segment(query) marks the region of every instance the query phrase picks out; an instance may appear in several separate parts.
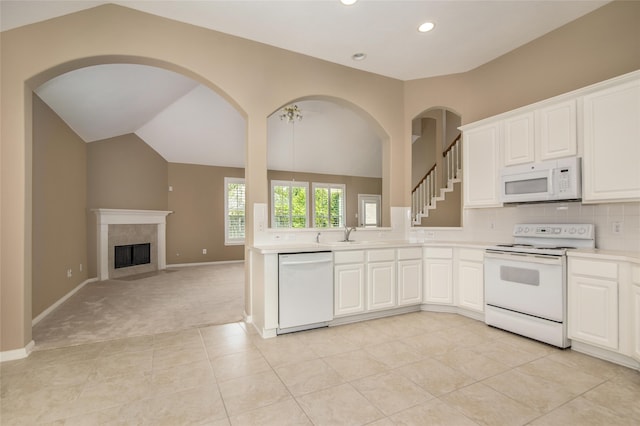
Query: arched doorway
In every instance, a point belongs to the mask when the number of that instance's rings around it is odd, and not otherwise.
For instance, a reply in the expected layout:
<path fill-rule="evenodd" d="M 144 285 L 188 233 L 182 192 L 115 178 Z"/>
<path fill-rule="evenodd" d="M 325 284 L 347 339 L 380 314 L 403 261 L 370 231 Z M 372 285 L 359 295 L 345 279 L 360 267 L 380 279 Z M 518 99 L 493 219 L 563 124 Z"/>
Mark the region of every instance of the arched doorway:
<path fill-rule="evenodd" d="M 32 111 L 28 115 L 32 120 L 33 163 L 29 166 L 32 170 L 33 231 L 31 304 L 33 316 L 37 318 L 95 276 L 95 215 L 88 210 L 95 208 L 111 208 L 139 210 L 173 210 L 167 200 L 172 194 L 167 195 L 169 176 L 182 176 L 181 171 L 170 165 L 186 163 L 179 160 L 175 163 L 161 159 L 159 146 L 148 146 L 144 139 L 147 135 L 162 133 L 163 127 L 153 126 L 158 117 L 151 118 L 137 131 L 98 140 L 95 144 L 102 147 L 88 149 L 83 158 L 82 150 L 66 147 L 56 152 L 56 147 L 48 147 L 46 153 L 40 151 L 43 145 L 38 139 L 43 133 L 33 111 L 45 108 L 37 98 L 33 98 Z M 179 74 L 185 80 L 191 80 L 193 87 L 186 87 L 187 93 L 171 95 L 178 99 L 170 105 L 173 109 L 184 110 L 184 103 L 193 98 L 211 100 L 204 92 L 215 95 L 241 118 L 246 128 L 245 114 L 229 101 L 227 95 L 212 92 L 218 87 L 192 80 L 193 74 L 186 71 L 189 77 Z M 98 60 L 88 60 L 91 65 L 86 67 L 84 61 L 75 61 L 75 66 L 62 66 L 58 75 L 64 77 L 77 70 L 86 72 L 93 68 L 115 65 L 144 67 L 159 72 L 175 74 L 160 63 L 138 58 L 119 59 L 114 63 L 111 58 L 104 58 L 103 64 Z M 63 182 L 47 181 L 47 175 L 40 175 L 41 169 L 58 169 L 56 178 L 63 178 Z M 177 222 L 167 224 L 168 247 L 175 253 L 171 232 L 181 225 Z M 174 258 L 167 263 L 196 263 L 189 256 L 188 247 L 181 247 L 183 257 L 177 262 Z M 35 85 L 42 79 L 40 75 L 31 80 L 26 91 L 39 90 L 43 85 Z M 69 265 L 62 279 L 56 279 L 55 270 L 61 264 Z M 107 155 L 109 161 L 90 162 L 101 155 Z M 84 170 L 84 183 L 79 183 L 83 176 L 83 161 L 86 168 L 94 167 L 101 170 Z M 246 146 L 246 130 L 237 140 Z M 69 128 L 63 139 L 73 139 L 73 131 Z M 95 143 L 76 136 L 76 140 L 83 142 Z M 182 235 L 187 232 L 175 231 L 174 235 Z M 168 108 L 163 108 L 160 114 L 167 114 Z M 194 166 L 211 166 L 194 162 Z M 242 247 L 238 247 L 237 252 L 243 255 Z M 240 162 L 245 159 L 241 149 Z M 51 69 L 46 74 L 57 75 Z M 142 169 L 133 172 L 133 166 Z M 184 144 L 177 153 L 186 149 Z M 154 65 L 141 65 L 147 61 Z M 202 244 L 193 242 L 199 248 Z M 58 192 L 56 187 L 64 189 Z"/>
<path fill-rule="evenodd" d="M 461 134 L 458 128 L 461 124 L 461 116 L 450 108 L 442 107 L 433 107 L 423 111 L 412 120 L 412 163 L 411 183 L 412 193 L 412 225 L 420 227 L 439 227 L 456 228 L 462 226 L 462 206 L 461 169 L 462 165 Z"/>

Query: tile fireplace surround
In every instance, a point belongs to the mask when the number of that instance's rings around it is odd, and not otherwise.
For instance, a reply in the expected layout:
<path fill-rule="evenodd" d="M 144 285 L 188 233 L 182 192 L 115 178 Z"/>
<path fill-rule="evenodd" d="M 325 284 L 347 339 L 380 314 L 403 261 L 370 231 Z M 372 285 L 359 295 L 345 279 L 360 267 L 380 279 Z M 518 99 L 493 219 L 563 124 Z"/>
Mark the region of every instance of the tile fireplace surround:
<path fill-rule="evenodd" d="M 93 209 L 97 217 L 97 274 L 100 281 L 114 278 L 113 256 L 111 248 L 114 244 L 114 233 L 131 235 L 131 233 L 139 233 L 151 241 L 135 241 L 139 242 L 151 242 L 152 251 L 151 255 L 153 271 L 166 269 L 166 217 L 171 211 L 117 209 Z M 117 244 L 128 244 L 132 241 L 118 240 Z M 123 276 L 127 272 L 119 272 L 118 276 Z M 132 273 L 147 272 L 147 271 L 132 271 Z M 153 230 L 150 226 L 155 227 L 155 235 Z"/>

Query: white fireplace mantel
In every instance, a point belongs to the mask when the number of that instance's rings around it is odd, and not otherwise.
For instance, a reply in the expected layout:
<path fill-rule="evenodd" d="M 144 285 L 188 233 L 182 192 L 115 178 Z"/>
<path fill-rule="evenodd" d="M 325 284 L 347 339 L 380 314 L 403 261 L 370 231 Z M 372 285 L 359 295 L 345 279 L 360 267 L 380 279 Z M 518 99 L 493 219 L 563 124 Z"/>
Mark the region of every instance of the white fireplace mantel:
<path fill-rule="evenodd" d="M 97 272 L 99 280 L 105 280 L 109 279 L 108 253 L 108 231 L 109 225 L 116 224 L 153 224 L 157 225 L 157 250 L 158 270 L 166 269 L 166 217 L 173 211 L 145 210 L 113 209 L 92 209 L 97 217 Z"/>

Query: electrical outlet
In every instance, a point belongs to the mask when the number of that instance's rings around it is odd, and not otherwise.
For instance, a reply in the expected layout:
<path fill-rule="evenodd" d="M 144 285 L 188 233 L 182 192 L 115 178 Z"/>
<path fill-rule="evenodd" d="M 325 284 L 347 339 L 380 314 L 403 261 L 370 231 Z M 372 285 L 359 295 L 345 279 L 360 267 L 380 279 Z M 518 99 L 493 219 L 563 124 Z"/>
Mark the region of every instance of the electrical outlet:
<path fill-rule="evenodd" d="M 207 249 L 205 248 L 203 249 L 202 250 L 202 254 L 206 255 L 207 253 Z"/>
<path fill-rule="evenodd" d="M 620 234 L 622 231 L 622 222 L 617 221 L 613 221 L 615 222 L 612 222 L 612 232 L 615 234 Z"/>
<path fill-rule="evenodd" d="M 83 265 L 81 262 L 79 265 L 79 271 L 82 272 L 83 270 Z"/>
<path fill-rule="evenodd" d="M 67 278 L 71 278 L 72 276 L 72 269 L 67 269 Z"/>

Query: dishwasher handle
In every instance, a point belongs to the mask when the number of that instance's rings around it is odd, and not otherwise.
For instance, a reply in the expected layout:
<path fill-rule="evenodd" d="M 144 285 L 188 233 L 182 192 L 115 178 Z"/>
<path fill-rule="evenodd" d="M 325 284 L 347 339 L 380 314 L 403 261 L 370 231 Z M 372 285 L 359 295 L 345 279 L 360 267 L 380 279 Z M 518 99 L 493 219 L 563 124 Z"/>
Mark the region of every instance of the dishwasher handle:
<path fill-rule="evenodd" d="M 320 259 L 318 260 L 300 260 L 282 261 L 281 260 L 280 265 L 290 266 L 291 265 L 300 265 L 315 264 L 332 263 L 332 259 Z"/>

